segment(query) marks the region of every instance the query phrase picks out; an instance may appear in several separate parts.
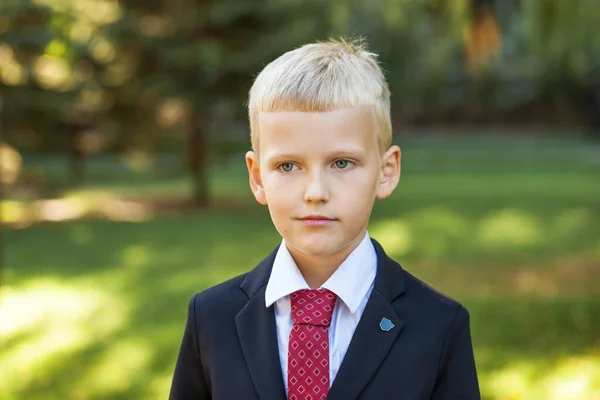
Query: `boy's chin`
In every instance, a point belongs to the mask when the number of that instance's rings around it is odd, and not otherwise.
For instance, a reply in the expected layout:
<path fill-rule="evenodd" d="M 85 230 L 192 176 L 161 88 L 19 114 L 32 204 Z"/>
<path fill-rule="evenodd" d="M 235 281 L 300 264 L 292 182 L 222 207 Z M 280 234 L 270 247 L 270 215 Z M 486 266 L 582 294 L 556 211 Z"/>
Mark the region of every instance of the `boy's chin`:
<path fill-rule="evenodd" d="M 341 243 L 331 241 L 331 240 L 323 239 L 318 241 L 292 242 L 286 241 L 291 244 L 294 249 L 299 252 L 305 255 L 313 257 L 325 257 L 333 255 L 341 250 L 346 247 L 345 243 Z"/>

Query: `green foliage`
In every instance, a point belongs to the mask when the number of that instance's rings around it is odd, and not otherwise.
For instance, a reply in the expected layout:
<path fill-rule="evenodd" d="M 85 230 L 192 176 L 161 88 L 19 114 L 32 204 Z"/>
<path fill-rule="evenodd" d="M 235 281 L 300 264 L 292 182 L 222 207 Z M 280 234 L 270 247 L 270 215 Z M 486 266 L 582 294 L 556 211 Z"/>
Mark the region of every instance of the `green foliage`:
<path fill-rule="evenodd" d="M 317 1 L 293 1 L 281 2 L 254 0 L 245 2 L 231 1 L 158 1 L 63 0 L 55 2 L 0 4 L 3 14 L 0 24 L 0 41 L 2 51 L 10 56 L 10 64 L 2 65 L 0 80 L 4 119 L 8 137 L 20 147 L 35 146 L 47 148 L 62 142 L 51 139 L 67 125 L 94 131 L 118 147 L 150 147 L 157 138 L 185 132 L 192 110 L 210 120 L 215 106 L 224 103 L 233 104 L 234 118 L 240 118 L 245 114 L 243 104 L 252 79 L 267 61 L 314 35 L 319 24 L 310 20 L 321 7 Z"/>
<path fill-rule="evenodd" d="M 561 102 L 577 109 L 582 91 L 589 90 L 589 80 L 598 78 L 600 64 L 599 3 L 593 0 L 566 2 L 560 0 L 538 1 L 502 1 L 488 2 L 499 25 L 501 44 L 498 54 L 492 57 L 478 79 L 469 76 L 464 57 L 465 31 L 473 21 L 473 1 L 405 0 L 381 0 L 367 3 L 347 0 L 339 0 L 331 2 L 331 16 L 336 32 L 343 34 L 364 34 L 370 39 L 371 47 L 379 54 L 390 83 L 395 106 L 407 114 L 413 112 L 431 114 L 439 110 L 458 110 L 465 107 L 480 109 L 482 113 L 514 108 L 534 102 L 546 103 Z"/>
<path fill-rule="evenodd" d="M 104 145 L 82 150 L 90 152 L 137 147 L 149 150 L 158 145 L 181 149 L 192 110 L 211 121 L 212 135 L 221 137 L 223 129 L 241 137 L 247 133 L 244 122 L 232 128 L 231 121 L 244 121 L 246 94 L 252 79 L 267 62 L 299 44 L 338 35 L 365 36 L 380 59 L 391 86 L 394 106 L 404 115 L 428 114 L 474 108 L 479 114 L 513 109 L 536 102 L 558 104 L 565 108 L 576 108 L 583 92 L 591 90 L 590 82 L 597 78 L 600 65 L 599 2 L 583 0 L 572 3 L 559 0 L 537 1 L 495 1 L 492 10 L 500 29 L 501 46 L 476 79 L 469 74 L 465 59 L 465 32 L 473 22 L 473 0 L 379 0 L 366 2 L 354 0 L 263 0 L 241 1 L 149 0 L 64 0 L 10 1 L 0 1 L 0 92 L 5 136 L 19 148 L 63 149 L 67 130 L 83 130 L 93 133 Z"/>

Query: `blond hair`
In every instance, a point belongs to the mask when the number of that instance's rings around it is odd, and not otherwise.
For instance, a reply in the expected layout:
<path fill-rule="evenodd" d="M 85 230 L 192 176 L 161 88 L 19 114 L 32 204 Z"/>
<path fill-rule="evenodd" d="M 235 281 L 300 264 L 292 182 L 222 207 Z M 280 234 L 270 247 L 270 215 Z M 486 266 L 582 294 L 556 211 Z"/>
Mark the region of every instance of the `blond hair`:
<path fill-rule="evenodd" d="M 323 112 L 346 108 L 366 106 L 373 107 L 380 150 L 385 151 L 391 145 L 392 133 L 390 114 L 390 92 L 383 73 L 376 60 L 376 54 L 368 52 L 363 41 L 348 41 L 341 39 L 318 43 L 308 44 L 284 54 L 266 66 L 256 78 L 249 94 L 248 107 L 252 147 L 254 151 L 258 151 L 259 138 L 258 113 L 284 111 Z"/>

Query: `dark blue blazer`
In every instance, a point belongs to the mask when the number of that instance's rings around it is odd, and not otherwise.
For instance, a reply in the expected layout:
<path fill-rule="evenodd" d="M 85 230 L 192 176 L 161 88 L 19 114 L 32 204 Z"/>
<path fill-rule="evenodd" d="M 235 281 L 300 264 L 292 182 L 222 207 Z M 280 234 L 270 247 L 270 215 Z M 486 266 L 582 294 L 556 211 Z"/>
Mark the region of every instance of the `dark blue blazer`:
<path fill-rule="evenodd" d="M 381 246 L 373 240 L 378 262 L 374 287 L 328 396 L 328 400 L 387 400 L 395 399 L 418 400 L 478 400 L 480 397 L 469 327 L 469 315 L 466 309 L 455 301 L 439 293 L 405 271 L 385 254 Z M 265 291 L 277 248 L 272 253 L 253 270 L 195 295 L 190 302 L 186 326 L 174 374 L 170 395 L 171 400 L 215 399 L 220 400 L 286 400 L 278 350 L 274 306 L 265 308 Z M 395 326 L 389 331 L 381 330 L 380 323 L 383 317 L 391 320 Z"/>

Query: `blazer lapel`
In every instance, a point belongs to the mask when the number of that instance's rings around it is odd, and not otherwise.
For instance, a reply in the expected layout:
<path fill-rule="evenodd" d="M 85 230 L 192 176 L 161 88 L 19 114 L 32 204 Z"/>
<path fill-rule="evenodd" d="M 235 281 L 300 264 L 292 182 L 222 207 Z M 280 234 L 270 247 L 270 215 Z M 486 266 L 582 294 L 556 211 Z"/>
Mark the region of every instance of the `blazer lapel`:
<path fill-rule="evenodd" d="M 272 267 L 275 254 L 277 248 L 249 274 L 240 287 L 249 295 L 249 302 L 238 314 L 235 319 L 238 336 L 250 375 L 260 400 L 282 400 L 286 398 L 278 349 L 275 318 L 273 306 L 266 308 L 265 303 L 265 291 Z"/>
<path fill-rule="evenodd" d="M 352 400 L 357 398 L 376 372 L 395 342 L 403 327 L 403 323 L 392 306 L 392 302 L 404 292 L 404 274 L 400 266 L 386 256 L 382 248 L 376 241 L 372 240 L 378 259 L 377 275 L 375 279 L 374 287 L 364 312 L 354 334 L 345 356 L 328 395 L 328 400 Z M 392 329 L 386 330 L 391 327 L 387 322 L 380 326 L 384 317 L 394 325 Z"/>

